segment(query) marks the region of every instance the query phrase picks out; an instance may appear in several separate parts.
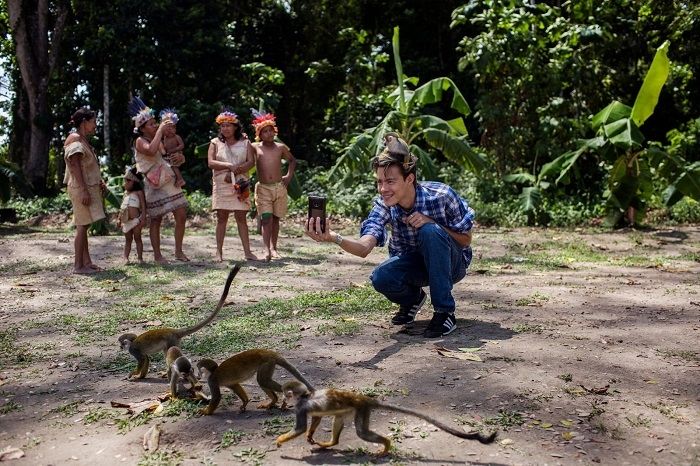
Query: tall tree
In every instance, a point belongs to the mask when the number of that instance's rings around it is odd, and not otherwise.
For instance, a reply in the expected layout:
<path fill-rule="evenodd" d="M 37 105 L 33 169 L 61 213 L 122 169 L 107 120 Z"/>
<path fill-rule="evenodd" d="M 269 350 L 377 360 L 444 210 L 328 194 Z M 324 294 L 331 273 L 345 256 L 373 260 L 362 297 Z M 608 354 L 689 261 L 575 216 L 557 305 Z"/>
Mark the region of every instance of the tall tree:
<path fill-rule="evenodd" d="M 64 0 L 56 1 L 49 5 L 49 0 L 8 0 L 7 4 L 12 35 L 15 42 L 16 57 L 21 76 L 22 88 L 27 97 L 27 120 L 29 124 L 29 150 L 22 164 L 23 174 L 35 191 L 40 192 L 45 190 L 48 171 L 48 152 L 51 135 L 51 123 L 48 92 L 50 77 L 56 65 L 63 32 L 71 6 Z"/>

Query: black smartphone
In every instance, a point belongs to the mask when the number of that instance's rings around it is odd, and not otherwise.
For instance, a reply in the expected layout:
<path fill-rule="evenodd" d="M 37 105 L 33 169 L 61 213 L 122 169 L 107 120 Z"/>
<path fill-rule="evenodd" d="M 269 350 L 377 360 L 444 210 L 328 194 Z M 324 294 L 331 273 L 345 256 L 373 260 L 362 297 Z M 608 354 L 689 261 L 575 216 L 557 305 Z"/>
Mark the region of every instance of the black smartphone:
<path fill-rule="evenodd" d="M 316 195 L 313 194 L 308 196 L 308 218 L 321 218 L 321 231 L 325 233 L 326 217 L 326 196 Z"/>

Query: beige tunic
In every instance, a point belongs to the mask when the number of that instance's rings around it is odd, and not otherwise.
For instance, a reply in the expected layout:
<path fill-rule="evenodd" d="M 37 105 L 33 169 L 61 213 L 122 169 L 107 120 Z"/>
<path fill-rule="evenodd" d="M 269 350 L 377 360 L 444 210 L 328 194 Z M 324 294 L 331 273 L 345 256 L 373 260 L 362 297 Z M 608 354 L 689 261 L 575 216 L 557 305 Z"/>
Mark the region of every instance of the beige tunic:
<path fill-rule="evenodd" d="M 149 217 L 159 217 L 178 208 L 187 206 L 187 201 L 183 192 L 180 187 L 175 186 L 175 176 L 170 165 L 165 162 L 160 152 L 153 156 L 149 156 L 145 154 L 135 151 L 136 166 L 138 171 L 145 174 L 144 179 L 144 191 L 146 202 L 146 210 Z M 155 186 L 149 181 L 148 172 L 159 166 L 162 170 L 158 187 Z"/>
<path fill-rule="evenodd" d="M 251 204 L 249 198 L 242 201 L 238 199 L 238 194 L 234 187 L 235 181 L 242 179 L 249 180 L 249 173 L 239 174 L 234 176 L 229 170 L 213 170 L 212 183 L 213 181 L 212 198 L 212 210 L 224 210 L 233 211 L 235 210 L 246 211 L 250 210 Z M 247 140 L 240 140 L 229 146 L 218 138 L 211 139 L 211 143 L 215 145 L 216 149 L 215 160 L 238 165 L 246 162 L 250 142 Z M 231 175 L 231 182 L 226 182 L 225 177 L 230 173 Z"/>
<path fill-rule="evenodd" d="M 80 157 L 80 167 L 86 187 L 90 196 L 90 204 L 86 206 L 82 204 L 82 186 L 73 176 L 70 170 L 66 168 L 64 179 L 73 208 L 73 220 L 75 225 L 88 225 L 105 217 L 101 187 L 100 167 L 93 149 L 88 143 L 79 140 L 64 146 L 64 159 L 68 167 L 70 157 Z"/>

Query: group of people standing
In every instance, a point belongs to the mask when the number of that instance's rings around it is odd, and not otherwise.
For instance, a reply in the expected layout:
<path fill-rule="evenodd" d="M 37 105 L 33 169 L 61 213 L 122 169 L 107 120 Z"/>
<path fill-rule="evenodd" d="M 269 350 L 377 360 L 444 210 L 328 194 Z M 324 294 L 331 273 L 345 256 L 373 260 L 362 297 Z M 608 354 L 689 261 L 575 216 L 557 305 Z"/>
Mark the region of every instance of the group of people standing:
<path fill-rule="evenodd" d="M 251 143 L 242 131 L 242 124 L 235 112 L 223 111 L 216 118 L 220 133 L 209 143 L 208 166 L 212 171 L 212 208 L 217 215 L 215 260 L 223 261 L 223 246 L 229 215 L 233 211 L 246 260 L 259 260 L 250 247 L 246 215 L 251 208 L 250 183 L 250 170 L 257 166 L 258 182 L 255 187 L 257 213 L 260 217 L 266 261 L 280 257 L 277 247 L 280 220 L 287 214 L 287 187 L 293 176 L 297 162 L 287 147 L 275 141 L 277 130 L 275 115 L 255 112 L 253 123 L 257 142 Z M 160 251 L 162 217 L 172 211 L 175 221 L 175 258 L 180 261 L 189 261 L 183 250 L 187 202 L 182 187 L 185 183 L 179 169 L 185 160 L 183 153 L 184 145 L 175 130 L 179 115 L 167 108 L 160 113 L 160 122 L 156 121 L 155 113 L 136 96 L 128 106 L 134 122 L 134 167 L 127 167 L 124 177 L 125 193 L 119 216 L 119 224 L 125 236 L 124 259 L 128 263 L 132 244 L 136 243 L 138 261 L 143 262 L 141 232 L 149 219 L 149 236 L 156 264 L 168 263 Z M 92 262 L 89 252 L 87 234 L 90 224 L 106 217 L 102 197 L 106 186 L 101 177 L 99 163 L 89 139 L 96 129 L 96 113 L 90 109 L 81 108 L 72 115 L 71 123 L 75 130 L 65 139 L 64 156 L 67 168 L 64 181 L 72 204 L 76 228 L 74 273 L 87 274 L 102 270 Z M 282 158 L 288 161 L 287 174 L 282 175 Z"/>
<path fill-rule="evenodd" d="M 400 307 L 390 320 L 395 325 L 410 325 L 426 302 L 428 294 L 422 289 L 428 286 L 434 313 L 423 334 L 427 339 L 449 335 L 457 328 L 456 303 L 452 293 L 453 285 L 464 278 L 472 258 L 472 230 L 475 213 L 465 200 L 450 186 L 435 181 L 417 182 L 417 157 L 412 154 L 409 146 L 397 133 L 386 133 L 384 150 L 373 159 L 372 166 L 379 193 L 369 214 L 362 224 L 359 239 L 347 238 L 332 230 L 329 219 L 309 218 L 305 226 L 306 235 L 318 242 L 334 243 L 347 252 L 364 258 L 375 248 L 388 244 L 390 257 L 375 268 L 370 277 L 373 288 Z M 280 219 L 286 214 L 288 185 L 292 178 L 296 163 L 288 148 L 274 141 L 277 130 L 274 114 L 254 114 L 253 124 L 258 142 L 252 144 L 243 134 L 240 120 L 236 114 L 226 111 L 216 117 L 220 134 L 211 140 L 208 152 L 208 165 L 213 171 L 212 207 L 217 213 L 215 260 L 223 260 L 223 245 L 229 214 L 234 213 L 246 259 L 256 260 L 257 256 L 250 250 L 246 214 L 250 208 L 250 170 L 256 165 L 259 182 L 255 188 L 256 206 L 261 223 L 267 261 L 278 256 L 277 241 Z M 163 215 L 172 211 L 175 217 L 175 258 L 184 261 L 189 260 L 182 250 L 187 202 L 182 191 L 183 182 L 175 170 L 184 160 L 179 143 L 173 136 L 177 115 L 171 110 L 161 114 L 161 122 L 157 123 L 152 110 L 136 99 L 131 107 L 136 137 L 134 147 L 136 167 L 128 170 L 125 176 L 126 195 L 120 217 L 122 228 L 126 235 L 125 258 L 129 256 L 132 233 L 141 260 L 140 228 L 145 224 L 146 214 L 150 219 L 150 238 L 156 263 L 165 263 L 160 250 L 160 228 Z M 104 184 L 100 177 L 99 166 L 88 137 L 95 132 L 95 113 L 87 109 L 80 109 L 71 117 L 76 130 L 65 141 L 66 181 L 73 206 L 76 227 L 74 272 L 91 273 L 100 269 L 91 261 L 86 238 L 89 224 L 104 217 L 101 194 Z M 287 173 L 282 177 L 282 159 L 289 162 Z M 388 240 L 387 228 L 392 230 Z"/>

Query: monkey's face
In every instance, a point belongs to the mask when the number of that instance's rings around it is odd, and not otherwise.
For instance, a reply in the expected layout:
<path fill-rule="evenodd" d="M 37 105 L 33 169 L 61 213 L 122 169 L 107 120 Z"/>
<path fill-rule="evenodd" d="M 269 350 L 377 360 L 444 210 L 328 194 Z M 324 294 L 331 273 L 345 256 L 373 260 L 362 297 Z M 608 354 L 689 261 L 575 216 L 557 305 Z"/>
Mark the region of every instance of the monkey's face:
<path fill-rule="evenodd" d="M 298 401 L 298 397 L 296 395 L 294 390 L 289 389 L 284 391 L 285 402 L 287 405 L 292 406 L 296 405 Z"/>
<path fill-rule="evenodd" d="M 127 336 L 129 335 L 122 335 L 119 339 L 120 348 L 127 351 L 129 350 L 131 343 L 131 339 Z"/>
<path fill-rule="evenodd" d="M 198 372 L 199 370 L 198 377 L 199 379 L 204 382 L 208 381 L 210 374 L 209 370 L 201 366 L 198 366 Z"/>

